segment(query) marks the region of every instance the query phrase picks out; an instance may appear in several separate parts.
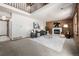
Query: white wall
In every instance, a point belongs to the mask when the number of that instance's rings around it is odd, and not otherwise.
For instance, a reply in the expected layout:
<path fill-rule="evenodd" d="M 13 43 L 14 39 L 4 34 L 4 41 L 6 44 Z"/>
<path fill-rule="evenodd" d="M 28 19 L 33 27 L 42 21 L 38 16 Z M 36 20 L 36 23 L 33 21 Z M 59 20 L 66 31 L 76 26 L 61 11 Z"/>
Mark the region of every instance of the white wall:
<path fill-rule="evenodd" d="M 9 10 L 0 6 L 0 18 L 1 20 L 1 16 L 5 16 L 10 17 L 10 13 Z"/>
<path fill-rule="evenodd" d="M 4 15 L 8 17 L 10 17 L 11 16 L 12 17 L 9 21 L 9 36 L 12 40 L 12 38 L 21 37 L 28 37 L 30 34 L 30 32 L 33 28 L 33 21 L 40 23 L 41 28 L 43 28 L 42 24 L 43 25 L 44 24 L 42 20 L 42 23 L 41 21 L 37 21 L 38 19 L 35 20 L 35 18 L 34 20 L 32 16 L 30 16 L 31 14 L 20 10 L 12 7 L 4 4 L 0 4 L 1 8 L 0 6 L 2 12 L 3 10 L 7 13 L 3 14 L 5 13 L 0 13 L 2 17 L 2 15 Z M 9 15 L 10 10 L 12 12 L 12 16 L 10 14 Z"/>
<path fill-rule="evenodd" d="M 12 13 L 12 20 L 11 18 L 12 26 L 12 36 L 13 38 L 20 37 L 24 38 L 25 37 L 29 37 L 30 35 L 30 33 L 33 28 L 33 22 L 36 22 L 34 19 L 25 15 L 26 16 L 16 13 Z"/>
<path fill-rule="evenodd" d="M 0 16 L 4 16 L 10 17 L 10 14 L 6 12 L 0 11 Z M 0 18 L 1 20 L 1 17 Z"/>

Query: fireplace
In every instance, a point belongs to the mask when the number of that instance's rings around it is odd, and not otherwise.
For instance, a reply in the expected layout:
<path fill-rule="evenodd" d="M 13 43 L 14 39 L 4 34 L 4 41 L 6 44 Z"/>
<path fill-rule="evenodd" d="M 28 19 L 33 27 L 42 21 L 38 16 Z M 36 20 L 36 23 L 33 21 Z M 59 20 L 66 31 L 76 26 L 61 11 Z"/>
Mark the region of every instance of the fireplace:
<path fill-rule="evenodd" d="M 53 34 L 61 34 L 62 30 L 62 28 L 53 28 L 52 31 Z"/>

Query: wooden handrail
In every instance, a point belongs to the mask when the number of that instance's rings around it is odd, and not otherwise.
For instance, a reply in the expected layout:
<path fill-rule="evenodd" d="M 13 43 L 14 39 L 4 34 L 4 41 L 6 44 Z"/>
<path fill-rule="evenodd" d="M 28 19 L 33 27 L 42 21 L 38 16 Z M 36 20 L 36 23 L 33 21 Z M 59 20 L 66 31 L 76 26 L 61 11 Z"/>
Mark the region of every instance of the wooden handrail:
<path fill-rule="evenodd" d="M 42 3 L 41 4 L 39 3 L 39 5 L 38 5 L 36 4 L 36 5 L 37 7 L 32 6 L 35 5 L 35 4 L 27 3 L 3 3 L 8 5 L 19 9 L 30 13 L 34 11 L 39 9 L 44 6 L 45 5 L 47 5 Z M 40 5 L 40 7 L 38 9 L 38 6 Z M 29 7 L 31 8 L 28 8 Z M 33 10 L 32 11 L 32 9 L 33 9 Z"/>

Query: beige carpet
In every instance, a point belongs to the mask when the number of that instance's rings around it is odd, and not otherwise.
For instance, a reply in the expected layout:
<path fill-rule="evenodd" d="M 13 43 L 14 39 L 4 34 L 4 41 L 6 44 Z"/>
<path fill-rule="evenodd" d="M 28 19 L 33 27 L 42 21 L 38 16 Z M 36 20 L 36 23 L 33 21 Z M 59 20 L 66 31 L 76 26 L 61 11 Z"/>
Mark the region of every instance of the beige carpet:
<path fill-rule="evenodd" d="M 63 48 L 64 44 L 67 39 L 64 37 L 59 36 L 61 35 L 52 35 L 51 37 L 47 35 L 43 35 L 45 36 L 41 36 L 36 38 L 31 39 L 31 40 L 41 44 L 42 45 L 43 45 L 58 52 L 61 52 Z"/>

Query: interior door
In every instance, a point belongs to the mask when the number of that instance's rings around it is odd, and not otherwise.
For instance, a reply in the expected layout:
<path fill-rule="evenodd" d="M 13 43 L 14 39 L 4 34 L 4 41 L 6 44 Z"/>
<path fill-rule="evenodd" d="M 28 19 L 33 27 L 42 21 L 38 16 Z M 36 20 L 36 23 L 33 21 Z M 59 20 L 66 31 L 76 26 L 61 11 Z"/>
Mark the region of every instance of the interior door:
<path fill-rule="evenodd" d="M 7 21 L 0 21 L 0 36 L 5 35 L 7 35 Z"/>

